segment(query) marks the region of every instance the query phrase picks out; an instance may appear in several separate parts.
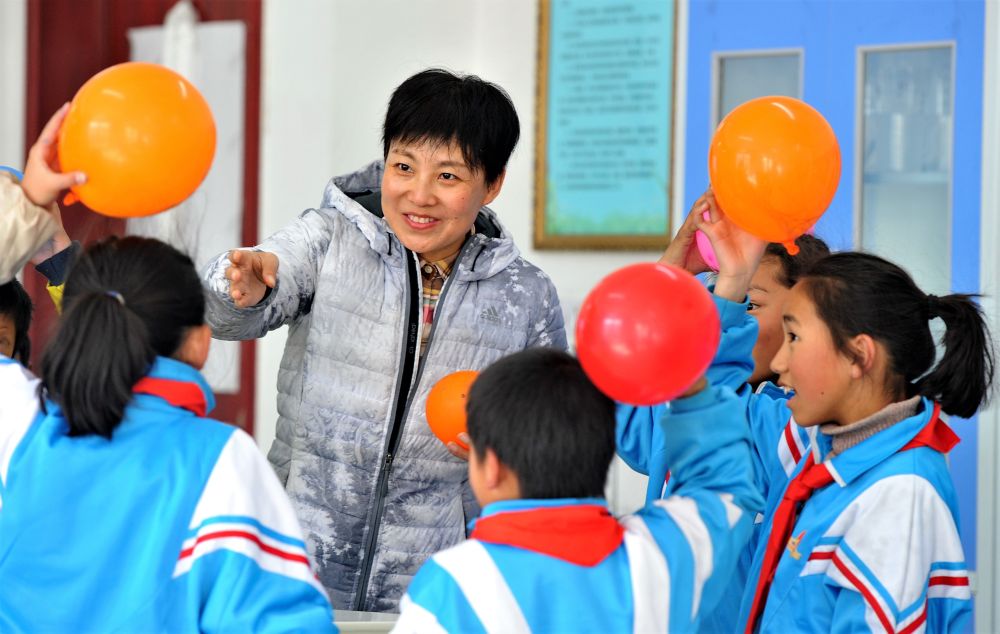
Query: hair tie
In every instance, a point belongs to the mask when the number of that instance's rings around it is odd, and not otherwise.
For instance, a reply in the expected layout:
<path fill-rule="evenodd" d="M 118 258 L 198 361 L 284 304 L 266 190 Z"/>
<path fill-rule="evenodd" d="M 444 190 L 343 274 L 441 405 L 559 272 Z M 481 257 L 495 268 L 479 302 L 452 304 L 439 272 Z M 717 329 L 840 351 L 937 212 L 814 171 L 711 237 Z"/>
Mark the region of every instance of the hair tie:
<path fill-rule="evenodd" d="M 934 318 L 938 316 L 938 308 L 940 304 L 940 299 L 938 296 L 931 294 L 927 294 L 926 298 L 927 300 L 927 308 L 930 318 Z"/>
<path fill-rule="evenodd" d="M 115 299 L 122 307 L 126 306 L 125 300 L 121 293 L 117 291 L 112 290 L 104 291 L 104 294 Z"/>

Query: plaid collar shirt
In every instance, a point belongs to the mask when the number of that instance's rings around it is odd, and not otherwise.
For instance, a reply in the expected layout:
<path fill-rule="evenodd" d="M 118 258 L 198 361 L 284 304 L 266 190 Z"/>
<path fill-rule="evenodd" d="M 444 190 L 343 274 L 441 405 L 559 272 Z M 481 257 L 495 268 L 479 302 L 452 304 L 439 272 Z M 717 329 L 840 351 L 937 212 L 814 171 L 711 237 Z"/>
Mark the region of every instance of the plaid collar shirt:
<path fill-rule="evenodd" d="M 420 354 L 424 354 L 430 333 L 436 307 L 445 281 L 450 274 L 458 256 L 459 250 L 446 257 L 435 261 L 430 261 L 420 258 L 420 269 L 422 280 L 422 329 Z"/>

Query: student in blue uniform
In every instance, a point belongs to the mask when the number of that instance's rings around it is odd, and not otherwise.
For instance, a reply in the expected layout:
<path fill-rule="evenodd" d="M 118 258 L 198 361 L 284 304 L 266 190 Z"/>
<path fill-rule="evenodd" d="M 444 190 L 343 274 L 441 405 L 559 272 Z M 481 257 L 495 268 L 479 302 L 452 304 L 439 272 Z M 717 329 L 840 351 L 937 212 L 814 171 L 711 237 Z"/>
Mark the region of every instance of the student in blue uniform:
<path fill-rule="evenodd" d="M 724 341 L 740 339 L 753 347 L 752 359 L 725 356 L 731 351 L 743 348 L 723 343 L 708 376 L 713 382 L 731 387 L 744 400 L 759 388 L 776 398 L 787 398 L 787 393 L 768 382 L 776 379 L 771 370 L 771 361 L 785 337 L 780 312 L 792 288 L 807 269 L 831 252 L 824 241 L 812 235 L 803 235 L 794 240 L 799 252 L 792 257 L 781 243 L 768 243 L 746 291 L 746 282 L 737 282 L 735 288 L 723 277 L 721 286 L 713 283 L 713 298 L 720 315 Z M 619 404 L 616 436 L 619 455 L 635 470 L 650 476 L 646 491 L 647 501 L 670 494 L 669 466 L 664 459 L 659 429 L 655 422 L 665 404 L 648 407 L 636 407 Z M 710 633 L 734 631 L 753 556 L 759 541 L 762 515 L 757 513 L 751 537 L 744 548 L 735 571 L 715 610 L 702 620 L 700 632 Z M 695 243 L 695 234 L 704 213 L 717 218 L 721 216 L 714 194 L 709 190 L 694 203 L 687 218 L 659 261 L 681 267 L 693 274 L 709 271 Z M 769 479 L 763 467 L 778 464 L 789 474 L 810 443 L 805 429 L 789 421 L 780 434 L 754 446 L 754 474 L 761 491 L 766 492 Z M 722 246 L 719 255 L 728 271 L 734 250 Z M 763 459 L 758 452 L 770 453 L 779 460 Z M 737 233 L 726 238 L 740 240 L 743 236 Z M 745 319 L 747 313 L 753 316 L 752 320 Z"/>
<path fill-rule="evenodd" d="M 716 280 L 710 288 L 722 321 L 722 342 L 719 347 L 719 354 L 725 355 L 733 347 L 725 343 L 732 339 L 746 340 L 753 346 L 751 366 L 742 358 L 718 357 L 707 375 L 714 384 L 730 386 L 741 398 L 747 398 L 752 392 L 776 378 L 771 371 L 770 363 L 784 339 L 781 310 L 789 292 L 806 269 L 831 252 L 823 240 L 809 234 L 795 239 L 800 250 L 793 258 L 780 243 L 768 243 L 747 288 L 745 281 L 739 281 L 732 292 L 727 290 L 728 279 Z M 658 405 L 638 407 L 625 404 L 618 404 L 616 436 L 618 454 L 633 470 L 649 476 L 647 502 L 664 496 L 669 466 L 664 460 L 657 421 L 667 404 Z M 695 275 L 709 271 L 694 242 L 699 221 L 706 212 L 722 217 L 710 189 L 695 202 L 686 220 L 659 261 L 682 268 Z M 776 446 L 761 447 L 754 450 L 780 453 L 788 470 L 794 467 L 808 439 L 804 431 L 793 434 L 794 426 L 790 426 L 787 439 L 783 435 Z M 732 255 L 724 250 L 721 254 L 723 260 Z M 746 312 L 754 317 L 753 321 L 744 320 Z M 772 390 L 776 395 L 784 391 Z"/>
<path fill-rule="evenodd" d="M 809 446 L 788 475 L 774 453 L 761 453 L 769 479 L 763 528 L 741 607 L 740 627 L 748 632 L 919 631 L 960 631 L 972 611 L 967 568 L 958 533 L 956 497 L 945 458 L 958 439 L 941 417 L 942 413 L 971 417 L 991 390 L 994 356 L 990 337 L 978 306 L 966 295 L 933 296 L 922 292 L 904 270 L 874 255 L 841 252 L 820 260 L 795 285 L 782 311 L 786 338 L 771 367 L 792 398 L 763 392 L 747 399 L 748 415 L 755 446 L 771 446 L 792 421 L 810 432 Z M 729 339 L 723 357 L 748 363 L 753 345 L 747 340 Z M 736 257 L 725 274 L 729 279 L 748 279 L 753 257 Z M 928 322 L 941 317 L 946 327 L 942 358 L 935 364 L 936 347 Z M 723 232 L 736 231 L 722 219 L 702 225 L 715 243 Z M 735 251 L 760 249 L 748 238 L 741 244 L 731 243 Z"/>
<path fill-rule="evenodd" d="M 0 362 L 0 631 L 333 631 L 332 614 L 325 592 L 314 576 L 295 515 L 274 473 L 247 433 L 206 417 L 214 405 L 213 395 L 198 371 L 207 357 L 210 338 L 201 283 L 190 259 L 162 242 L 140 238 L 110 239 L 87 248 L 72 270 L 65 285 L 64 310 L 57 333 L 43 355 L 39 380 L 6 356 Z"/>
<path fill-rule="evenodd" d="M 769 364 L 784 338 L 781 315 L 782 307 L 791 289 L 805 270 L 829 253 L 829 248 L 819 237 L 804 235 L 795 240 L 800 252 L 794 257 L 779 243 L 768 243 L 746 291 L 746 281 L 738 281 L 734 287 L 725 277 L 710 287 L 722 322 L 722 336 L 717 356 L 707 375 L 713 383 L 732 387 L 740 398 L 747 399 L 758 387 L 779 399 L 787 394 L 767 382 L 774 377 Z M 663 438 L 656 420 L 669 405 L 665 404 L 640 407 L 623 404 L 617 406 L 616 442 L 618 454 L 633 470 L 648 475 L 647 502 L 670 495 L 669 466 L 663 451 Z M 759 539 L 761 514 L 757 514 L 753 532 L 741 555 L 739 563 L 716 609 L 702 620 L 700 632 L 710 633 L 734 631 L 752 559 Z M 720 216 L 714 196 L 710 189 L 694 203 L 687 219 L 659 261 L 680 267 L 695 275 L 708 271 L 695 243 L 698 221 L 705 212 Z M 775 461 L 761 459 L 762 452 L 776 455 L 783 469 L 789 474 L 808 445 L 808 436 L 804 430 L 790 422 L 778 437 L 763 438 L 752 446 L 758 487 L 766 492 L 767 475 L 763 472 L 765 464 L 771 465 Z M 752 347 L 752 358 L 726 356 L 742 347 L 732 341 L 746 342 Z M 722 248 L 719 255 L 728 266 L 733 251 Z M 755 319 L 745 319 L 747 312 Z"/>
<path fill-rule="evenodd" d="M 751 483 L 748 432 L 741 403 L 729 388 L 710 387 L 703 378 L 663 416 L 665 449 L 673 467 L 675 494 L 619 521 L 612 517 L 603 496 L 606 476 L 614 451 L 614 403 L 593 386 L 576 360 L 563 352 L 538 348 L 511 355 L 483 371 L 469 394 L 470 482 L 483 511 L 466 542 L 435 555 L 420 569 L 403 600 L 396 632 L 692 632 L 704 611 L 711 608 L 731 572 L 752 520 L 747 510 L 762 505 Z"/>

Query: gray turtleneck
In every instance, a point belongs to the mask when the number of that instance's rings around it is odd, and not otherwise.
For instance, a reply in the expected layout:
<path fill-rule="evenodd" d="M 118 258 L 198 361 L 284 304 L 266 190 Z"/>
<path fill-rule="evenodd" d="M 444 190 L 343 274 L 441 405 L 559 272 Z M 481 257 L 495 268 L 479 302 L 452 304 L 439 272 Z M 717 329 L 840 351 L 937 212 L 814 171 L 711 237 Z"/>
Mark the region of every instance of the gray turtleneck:
<path fill-rule="evenodd" d="M 830 459 L 857 445 L 878 433 L 916 414 L 921 402 L 921 396 L 915 396 L 907 400 L 890 404 L 881 410 L 859 421 L 846 425 L 839 425 L 835 423 L 826 423 L 821 426 L 821 432 L 831 437 L 833 447 L 826 459 Z"/>

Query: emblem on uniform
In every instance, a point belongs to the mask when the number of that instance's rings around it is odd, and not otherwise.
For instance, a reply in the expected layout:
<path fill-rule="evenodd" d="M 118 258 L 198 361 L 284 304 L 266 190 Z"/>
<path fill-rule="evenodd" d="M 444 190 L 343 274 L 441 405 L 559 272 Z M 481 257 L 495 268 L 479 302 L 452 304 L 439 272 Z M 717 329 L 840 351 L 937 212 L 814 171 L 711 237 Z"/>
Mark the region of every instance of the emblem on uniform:
<path fill-rule="evenodd" d="M 797 537 L 795 536 L 790 537 L 787 544 L 787 548 L 792 558 L 799 560 L 802 555 L 797 549 L 806 531 L 802 531 Z"/>

